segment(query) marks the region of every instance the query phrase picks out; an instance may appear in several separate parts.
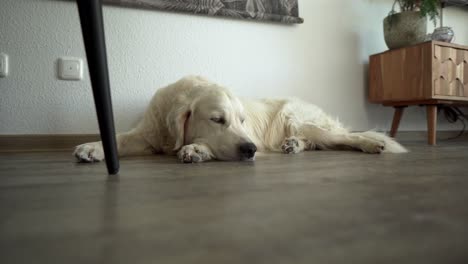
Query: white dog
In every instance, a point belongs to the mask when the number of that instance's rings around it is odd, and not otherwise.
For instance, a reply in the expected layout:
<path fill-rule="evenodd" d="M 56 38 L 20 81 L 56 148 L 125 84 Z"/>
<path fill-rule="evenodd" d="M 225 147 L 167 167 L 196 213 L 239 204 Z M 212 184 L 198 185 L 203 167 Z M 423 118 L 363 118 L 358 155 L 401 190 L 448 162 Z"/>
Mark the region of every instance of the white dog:
<path fill-rule="evenodd" d="M 200 162 L 211 160 L 253 160 L 257 151 L 280 151 L 284 153 L 298 153 L 305 150 L 349 149 L 362 151 L 368 153 L 379 153 L 383 152 L 396 153 L 406 152 L 406 149 L 392 139 L 383 134 L 371 131 L 360 133 L 350 133 L 336 120 L 326 114 L 316 106 L 294 99 L 241 100 L 234 96 L 226 89 L 201 77 L 190 76 L 157 91 L 150 104 L 141 122 L 129 132 L 117 135 L 117 144 L 119 156 L 150 154 L 155 153 L 176 154 L 180 160 L 187 163 Z M 105 158 L 101 142 L 93 142 L 77 146 L 74 153 L 78 160 L 84 162 L 100 161 Z"/>

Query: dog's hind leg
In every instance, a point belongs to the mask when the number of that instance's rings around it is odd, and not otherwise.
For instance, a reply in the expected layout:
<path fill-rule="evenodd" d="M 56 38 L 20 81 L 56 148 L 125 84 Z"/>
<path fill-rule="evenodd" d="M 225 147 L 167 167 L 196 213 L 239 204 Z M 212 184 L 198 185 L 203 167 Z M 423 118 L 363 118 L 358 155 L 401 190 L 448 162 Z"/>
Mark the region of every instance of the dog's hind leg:
<path fill-rule="evenodd" d="M 153 150 L 149 143 L 147 142 L 139 131 L 135 129 L 125 133 L 118 134 L 116 138 L 117 142 L 118 155 L 121 157 L 123 156 L 138 155 L 151 154 Z M 73 154 L 79 162 L 93 162 L 100 161 L 104 159 L 104 153 L 101 140 L 96 142 L 91 142 L 76 146 Z"/>
<path fill-rule="evenodd" d="M 311 125 L 304 125 L 300 130 L 301 136 L 305 138 L 304 142 L 308 143 L 307 147 L 311 150 L 317 149 L 320 150 L 357 150 L 369 153 L 380 153 L 384 151 L 385 146 L 385 142 L 364 136 L 359 133 L 336 132 L 330 131 Z"/>
<path fill-rule="evenodd" d="M 299 137 L 293 136 L 285 139 L 284 140 L 281 146 L 281 149 L 283 153 L 288 154 L 296 154 L 301 152 L 305 150 L 310 150 L 311 146 L 311 142 L 305 138 L 303 137 Z"/>

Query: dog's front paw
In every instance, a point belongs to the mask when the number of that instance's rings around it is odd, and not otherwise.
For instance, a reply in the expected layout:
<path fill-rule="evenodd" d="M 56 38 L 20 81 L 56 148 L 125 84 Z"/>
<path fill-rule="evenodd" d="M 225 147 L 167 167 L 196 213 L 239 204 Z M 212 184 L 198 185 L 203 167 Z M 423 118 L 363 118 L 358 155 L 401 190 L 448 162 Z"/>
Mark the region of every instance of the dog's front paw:
<path fill-rule="evenodd" d="M 366 141 L 366 142 L 362 144 L 361 150 L 366 153 L 375 154 L 379 154 L 383 152 L 385 148 L 385 146 L 384 142 L 377 141 L 371 140 L 373 141 Z"/>
<path fill-rule="evenodd" d="M 289 137 L 291 138 L 286 138 L 283 142 L 281 148 L 283 152 L 283 153 L 290 154 L 295 154 L 301 152 L 300 141 L 298 138 L 294 137 Z"/>
<path fill-rule="evenodd" d="M 80 162 L 89 163 L 102 161 L 104 158 L 104 152 L 102 146 L 100 142 L 96 142 L 92 143 L 88 143 L 77 146 L 73 154 L 77 159 Z"/>
<path fill-rule="evenodd" d="M 182 147 L 178 153 L 178 158 L 184 163 L 197 163 L 202 162 L 209 159 L 209 154 L 203 151 L 203 148 L 200 147 L 195 144 L 190 144 L 192 145 L 187 145 Z"/>

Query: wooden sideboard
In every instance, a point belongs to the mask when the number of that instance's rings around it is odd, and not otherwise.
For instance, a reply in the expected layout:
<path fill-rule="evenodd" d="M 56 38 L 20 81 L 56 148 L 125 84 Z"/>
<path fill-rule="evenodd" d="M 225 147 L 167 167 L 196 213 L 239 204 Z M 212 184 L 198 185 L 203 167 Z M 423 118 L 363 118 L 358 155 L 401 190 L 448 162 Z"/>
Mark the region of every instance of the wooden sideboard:
<path fill-rule="evenodd" d="M 372 102 L 394 107 L 395 111 L 390 135 L 395 137 L 404 109 L 409 106 L 418 105 L 427 106 L 428 140 L 428 144 L 436 145 L 437 106 L 444 104 L 468 105 L 468 46 L 435 41 L 430 41 L 412 46 L 388 51 L 370 56 L 369 67 L 369 100 Z"/>

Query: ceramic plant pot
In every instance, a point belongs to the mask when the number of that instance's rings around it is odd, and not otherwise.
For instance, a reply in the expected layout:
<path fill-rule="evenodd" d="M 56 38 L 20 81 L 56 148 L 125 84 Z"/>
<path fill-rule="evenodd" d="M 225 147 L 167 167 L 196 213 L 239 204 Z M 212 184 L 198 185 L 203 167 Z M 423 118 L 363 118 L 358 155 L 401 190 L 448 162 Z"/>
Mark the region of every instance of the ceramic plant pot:
<path fill-rule="evenodd" d="M 412 11 L 405 11 L 407 12 L 398 13 L 387 16 L 383 21 L 385 41 L 389 49 L 394 49 L 423 42 L 424 42 L 426 37 L 427 31 L 427 21 L 426 17 L 421 16 L 420 12 Z"/>
<path fill-rule="evenodd" d="M 435 29 L 432 35 L 432 39 L 435 40 L 446 42 L 450 43 L 453 39 L 454 37 L 454 32 L 452 28 L 450 27 L 440 27 Z"/>

